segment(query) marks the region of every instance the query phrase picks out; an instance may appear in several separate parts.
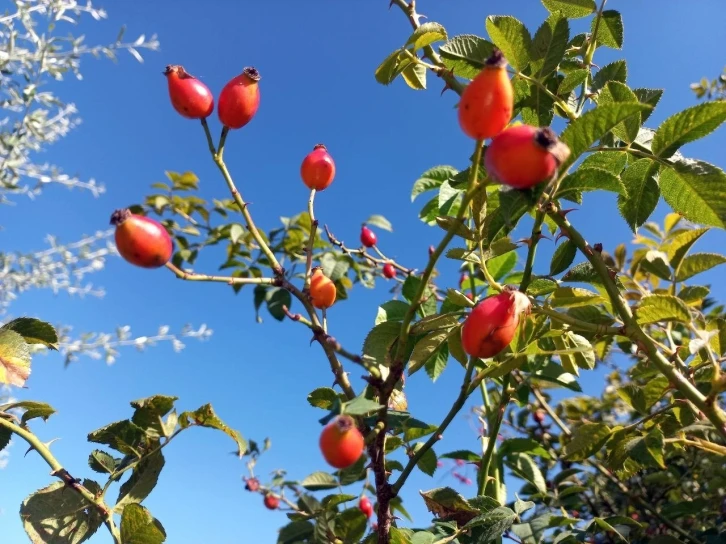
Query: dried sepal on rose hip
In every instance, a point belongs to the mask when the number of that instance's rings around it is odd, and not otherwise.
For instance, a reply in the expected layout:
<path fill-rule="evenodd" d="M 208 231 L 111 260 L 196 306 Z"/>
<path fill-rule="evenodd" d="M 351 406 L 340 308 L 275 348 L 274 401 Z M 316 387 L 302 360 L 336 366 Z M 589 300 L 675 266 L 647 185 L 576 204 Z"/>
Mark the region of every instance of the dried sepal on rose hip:
<path fill-rule="evenodd" d="M 259 82 L 261 77 L 257 69 L 253 67 L 245 67 L 241 74 L 232 79 L 225 85 L 220 93 L 218 103 L 218 115 L 222 124 L 229 129 L 240 129 L 249 123 L 258 111 L 260 100 Z"/>
<path fill-rule="evenodd" d="M 116 246 L 121 256 L 128 262 L 139 267 L 152 269 L 162 267 L 170 260 L 173 253 L 173 244 L 170 236 L 166 229 L 157 221 L 148 217 L 134 214 L 129 209 L 120 209 L 113 212 L 110 223 L 116 227 L 114 235 Z"/>
<path fill-rule="evenodd" d="M 318 309 L 325 309 L 331 307 L 335 302 L 337 294 L 337 289 L 333 281 L 325 275 L 320 268 L 316 268 L 313 272 L 311 279 L 309 290 L 310 299 L 313 306 Z"/>
<path fill-rule="evenodd" d="M 500 50 L 495 49 L 480 72 L 468 85 L 462 93 L 458 108 L 458 118 L 461 129 L 468 136 L 476 140 L 484 140 L 493 137 L 503 130 L 512 119 L 514 104 L 514 90 L 506 70 L 507 62 Z"/>
<path fill-rule="evenodd" d="M 462 345 L 465 352 L 471 356 L 482 358 L 488 358 L 493 357 L 505 349 L 513 339 L 522 316 L 531 313 L 531 303 L 527 295 L 511 287 L 506 287 L 501 293 L 486 298 L 478 303 L 466 319 L 462 327 Z"/>
<path fill-rule="evenodd" d="M 163 73 L 167 78 L 169 96 L 173 107 L 182 116 L 189 119 L 204 119 L 212 113 L 214 108 L 214 98 L 209 88 L 201 81 L 187 72 L 182 65 L 168 65 Z"/>
<path fill-rule="evenodd" d="M 303 159 L 300 170 L 301 177 L 305 185 L 312 190 L 323 191 L 333 182 L 336 171 L 335 163 L 324 144 L 317 144 L 309 154 Z"/>
<path fill-rule="evenodd" d="M 559 167 L 570 156 L 570 150 L 568 146 L 559 140 L 555 132 L 549 127 L 538 128 L 528 125 L 516 125 L 508 128 L 496 136 L 486 150 L 484 160 L 485 166 L 490 177 L 496 181 L 517 189 L 528 189 L 555 176 Z"/>
<path fill-rule="evenodd" d="M 320 435 L 319 446 L 323 456 L 327 463 L 336 469 L 344 469 L 356 463 L 363 454 L 364 446 L 364 437 L 357 427 L 352 417 L 344 414 L 338 416 L 324 428 Z"/>

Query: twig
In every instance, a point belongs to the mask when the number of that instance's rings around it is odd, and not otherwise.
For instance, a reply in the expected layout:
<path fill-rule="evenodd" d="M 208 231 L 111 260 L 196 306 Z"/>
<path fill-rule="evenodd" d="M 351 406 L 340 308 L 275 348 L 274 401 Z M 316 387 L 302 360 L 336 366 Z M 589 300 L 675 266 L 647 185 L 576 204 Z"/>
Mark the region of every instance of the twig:
<path fill-rule="evenodd" d="M 328 226 L 324 225 L 325 232 L 328 239 L 331 244 L 339 248 L 345 254 L 351 256 L 356 255 L 364 258 L 376 265 L 390 264 L 397 269 L 406 275 L 414 274 L 415 270 L 414 269 L 410 269 L 385 256 L 376 246 L 374 249 L 379 254 L 380 258 L 375 257 L 371 255 L 364 249 L 352 249 L 348 247 L 341 241 L 336 238 L 330 230 Z"/>
<path fill-rule="evenodd" d="M 314 244 L 318 225 L 318 221 L 314 215 L 314 201 L 316 193 L 316 189 L 311 189 L 311 190 L 308 202 L 308 211 L 311 224 L 310 234 L 306 254 L 306 260 L 305 279 L 304 290 L 307 290 L 310 286 Z"/>
<path fill-rule="evenodd" d="M 185 272 L 169 262 L 165 266 L 180 279 L 188 281 L 211 282 L 216 282 L 225 283 L 229 285 L 244 285 L 248 284 L 263 285 L 275 285 L 280 281 L 273 278 L 246 278 L 226 276 L 209 275 L 190 272 Z"/>

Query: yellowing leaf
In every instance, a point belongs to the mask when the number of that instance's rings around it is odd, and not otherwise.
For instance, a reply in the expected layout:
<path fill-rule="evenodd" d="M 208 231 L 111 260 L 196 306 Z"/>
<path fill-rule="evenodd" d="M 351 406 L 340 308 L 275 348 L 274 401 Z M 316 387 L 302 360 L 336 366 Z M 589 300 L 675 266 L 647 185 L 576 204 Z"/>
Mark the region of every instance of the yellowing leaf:
<path fill-rule="evenodd" d="M 27 343 L 21 335 L 9 329 L 0 329 L 0 383 L 23 387 L 30 374 L 30 368 L 31 358 L 29 348 Z"/>

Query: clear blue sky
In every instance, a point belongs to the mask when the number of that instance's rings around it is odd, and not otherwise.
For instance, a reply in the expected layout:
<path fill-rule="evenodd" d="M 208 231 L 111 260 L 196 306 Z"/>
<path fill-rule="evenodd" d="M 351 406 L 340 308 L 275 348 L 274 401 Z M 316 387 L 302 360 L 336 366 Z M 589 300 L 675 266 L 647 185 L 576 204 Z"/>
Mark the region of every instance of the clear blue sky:
<path fill-rule="evenodd" d="M 112 209 L 142 200 L 152 182 L 163 180 L 165 170 L 197 172 L 205 198 L 226 197 L 224 186 L 207 153 L 199 124 L 181 119 L 170 107 L 162 71 L 166 64 L 182 64 L 217 93 L 228 79 L 250 64 L 260 69 L 262 100 L 258 115 L 248 127 L 229 136 L 226 158 L 259 224 L 267 229 L 304 208 L 307 194 L 297 174 L 301 159 L 318 141 L 326 144 L 339 165 L 336 183 L 317 200 L 317 216 L 345 240 L 356 241 L 361 222 L 374 212 L 391 218 L 395 233 L 378 232 L 382 250 L 413 268 L 424 266 L 427 247 L 440 235 L 417 220 L 419 202 L 410 205 L 410 185 L 422 171 L 440 163 L 465 167 L 472 145 L 457 129 L 453 92 L 439 97 L 440 83 L 433 79 L 429 92 L 413 92 L 400 81 L 388 88 L 376 84 L 372 74 L 381 59 L 404 42 L 410 31 L 405 17 L 384 0 L 361 2 L 315 2 L 155 1 L 98 2 L 109 10 L 109 21 L 80 25 L 89 43 L 112 41 L 121 23 L 128 25 L 128 36 L 158 33 L 162 51 L 148 54 L 142 66 L 123 54 L 120 63 L 86 60 L 83 80 L 63 83 L 60 95 L 76 103 L 85 123 L 46 155 L 69 171 L 104 182 L 109 190 L 101 199 L 52 187 L 40 200 L 2 209 L 2 250 L 40 248 L 49 232 L 68 242 L 107 227 Z M 127 349 L 113 367 L 85 358 L 65 370 L 59 356 L 37 357 L 27 390 L 16 392 L 20 398 L 48 401 L 60 412 L 35 431 L 46 440 L 61 437 L 52 450 L 75 476 L 93 477 L 85 462 L 92 447 L 84 440 L 88 431 L 130 415 L 129 401 L 156 393 L 179 395 L 179 409 L 194 409 L 209 400 L 226 421 L 250 439 L 272 438 L 273 450 L 262 458 L 259 473 L 285 468 L 294 479 L 326 467 L 317 450 L 320 411 L 309 407 L 304 397 L 314 388 L 332 383 L 325 359 L 303 328 L 290 322 L 255 324 L 249 289 L 236 296 L 223 285 L 184 284 L 163 271 L 138 270 L 115 258 L 94 281 L 108 289 L 105 299 L 76 300 L 43 292 L 25 294 L 12 309 L 15 315 L 27 314 L 73 325 L 76 331 L 107 330 L 128 322 L 138 334 L 153 334 L 159 324 L 207 323 L 215 332 L 209 343 L 190 342 L 180 355 L 163 345 L 142 355 Z M 260 497 L 243 491 L 244 465 L 231 455 L 232 444 L 222 435 L 202 430 L 183 435 L 166 450 L 167 464 L 156 490 L 144 504 L 163 522 L 173 544 L 271 542 L 286 517 L 263 509 Z M 666 88 L 666 93 L 648 124 L 652 126 L 696 101 L 688 86 L 704 75 L 716 76 L 726 62 L 719 44 L 726 43 L 726 5 L 720 0 L 701 0 L 682 10 L 683 2 L 610 1 L 607 6 L 623 11 L 626 33 L 624 53 L 629 65 L 628 85 Z M 42 461 L 16 441 L 8 468 L 0 473 L 0 534 L 5 544 L 26 542 L 17 513 L 22 498 L 53 481 Z M 488 14 L 513 14 L 534 30 L 547 14 L 535 0 L 474 2 L 421 0 L 419 10 L 448 27 L 449 34 L 472 33 L 485 35 L 484 20 Z M 388 299 L 386 284 L 372 292 L 356 287 L 349 300 L 330 311 L 332 333 L 353 351 L 358 351 L 379 304 Z M 591 242 L 604 241 L 608 249 L 631 237 L 609 194 L 587 194 L 582 210 L 572 216 Z M 426 421 L 440 421 L 461 380 L 461 368 L 453 362 L 433 389 L 423 371 L 408 382 L 410 409 Z M 438 473 L 432 479 L 418 473 L 408 482 L 407 507 L 421 525 L 430 519 L 416 491 L 457 482 Z M 451 427 L 438 451 L 479 448 L 468 419 L 462 415 Z M 724 130 L 686 148 L 683 153 L 723 166 Z M 724 245 L 724 234 L 713 232 L 699 246 L 702 251 Z M 622 53 L 601 49 L 595 61 L 602 66 Z M 197 269 L 212 272 L 219 261 L 202 258 Z M 603 384 L 598 371 L 583 380 L 593 388 Z M 544 241 L 540 264 L 546 267 L 552 244 Z M 451 264 L 445 270 L 452 284 L 458 278 Z M 108 542 L 104 528 L 90 542 Z M 349 368 L 358 387 L 360 370 Z M 460 487 L 469 496 L 474 488 Z"/>

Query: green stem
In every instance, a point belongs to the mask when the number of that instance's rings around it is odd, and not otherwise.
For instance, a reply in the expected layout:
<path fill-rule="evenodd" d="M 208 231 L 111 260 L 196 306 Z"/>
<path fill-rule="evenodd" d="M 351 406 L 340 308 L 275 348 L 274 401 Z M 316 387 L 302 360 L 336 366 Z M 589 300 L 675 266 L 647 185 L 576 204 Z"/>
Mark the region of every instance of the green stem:
<path fill-rule="evenodd" d="M 544 211 L 538 210 L 536 213 L 534 223 L 532 228 L 530 241 L 523 275 L 519 290 L 526 294 L 526 290 L 530 283 L 533 269 L 536 248 L 541 235 L 541 230 L 545 215 Z"/>
<path fill-rule="evenodd" d="M 469 384 L 475 367 L 476 358 L 470 356 L 466 369 L 462 385 L 458 396 L 446 416 L 437 429 L 418 451 L 411 457 L 398 479 L 392 486 L 392 490 L 394 494 L 398 493 L 415 467 L 424 454 L 432 448 L 437 441 L 441 439 L 442 434 L 460 411 L 463 407 L 470 394 Z"/>
<path fill-rule="evenodd" d="M 562 230 L 568 234 L 569 238 L 589 261 L 602 281 L 615 309 L 625 325 L 622 334 L 631 338 L 648 357 L 649 359 L 670 382 L 676 388 L 713 423 L 717 432 L 726 439 L 726 415 L 715 403 L 707 402 L 705 397 L 659 350 L 654 342 L 638 324 L 631 308 L 622 296 L 611 275 L 611 271 L 602 259 L 599 253 L 593 250 L 583 237 L 563 215 L 559 213 L 555 206 L 550 206 L 549 215 Z"/>
<path fill-rule="evenodd" d="M 509 380 L 510 376 L 506 375 L 503 380 L 500 402 L 497 411 L 494 415 L 494 424 L 489 426 L 487 448 L 482 458 L 480 470 L 481 480 L 480 484 L 479 495 L 486 495 L 497 499 L 499 492 L 499 486 L 500 482 L 495 478 L 493 495 L 488 493 L 489 483 L 489 474 L 493 457 L 495 451 L 497 438 L 503 421 L 506 408 L 510 401 Z"/>
<path fill-rule="evenodd" d="M 566 101 L 550 91 L 544 84 L 537 79 L 528 76 L 518 71 L 514 70 L 512 72 L 514 76 L 536 85 L 538 88 L 548 96 L 563 110 L 570 121 L 577 119 L 577 114 L 570 109 Z"/>
<path fill-rule="evenodd" d="M 310 286 L 314 244 L 318 225 L 318 221 L 315 219 L 314 212 L 314 201 L 316 193 L 316 189 L 311 189 L 311 190 L 308 202 L 308 212 L 311 223 L 311 227 L 306 256 L 306 267 L 304 289 L 307 290 Z"/>
<path fill-rule="evenodd" d="M 224 146 L 227 131 L 223 130 L 218 150 L 214 153 L 214 148 L 213 143 L 210 147 L 214 161 L 221 173 L 231 193 L 233 198 L 244 218 L 247 227 L 260 249 L 266 256 L 272 269 L 276 276 L 282 275 L 282 268 L 274 254 L 258 230 L 254 222 L 248 209 L 248 205 L 243 198 L 236 186 L 231 176 L 223 159 Z M 208 141 L 211 141 L 211 136 L 208 125 L 205 119 L 202 119 L 202 125 L 207 136 Z"/>
<path fill-rule="evenodd" d="M 89 505 L 99 511 L 107 528 L 111 534 L 115 544 L 121 544 L 120 534 L 113 518 L 113 513 L 105 503 L 101 497 L 97 497 L 74 478 L 69 473 L 55 457 L 44 443 L 28 429 L 8 421 L 0 413 L 0 426 L 17 435 L 28 443 L 30 447 L 36 451 L 52 470 L 51 475 L 57 477 L 87 501 Z"/>
<path fill-rule="evenodd" d="M 596 324 L 586 322 L 573 317 L 567 314 L 556 311 L 548 308 L 532 305 L 532 313 L 546 315 L 552 319 L 565 324 L 582 331 L 592 332 L 601 335 L 623 335 L 622 327 L 612 327 Z"/>

